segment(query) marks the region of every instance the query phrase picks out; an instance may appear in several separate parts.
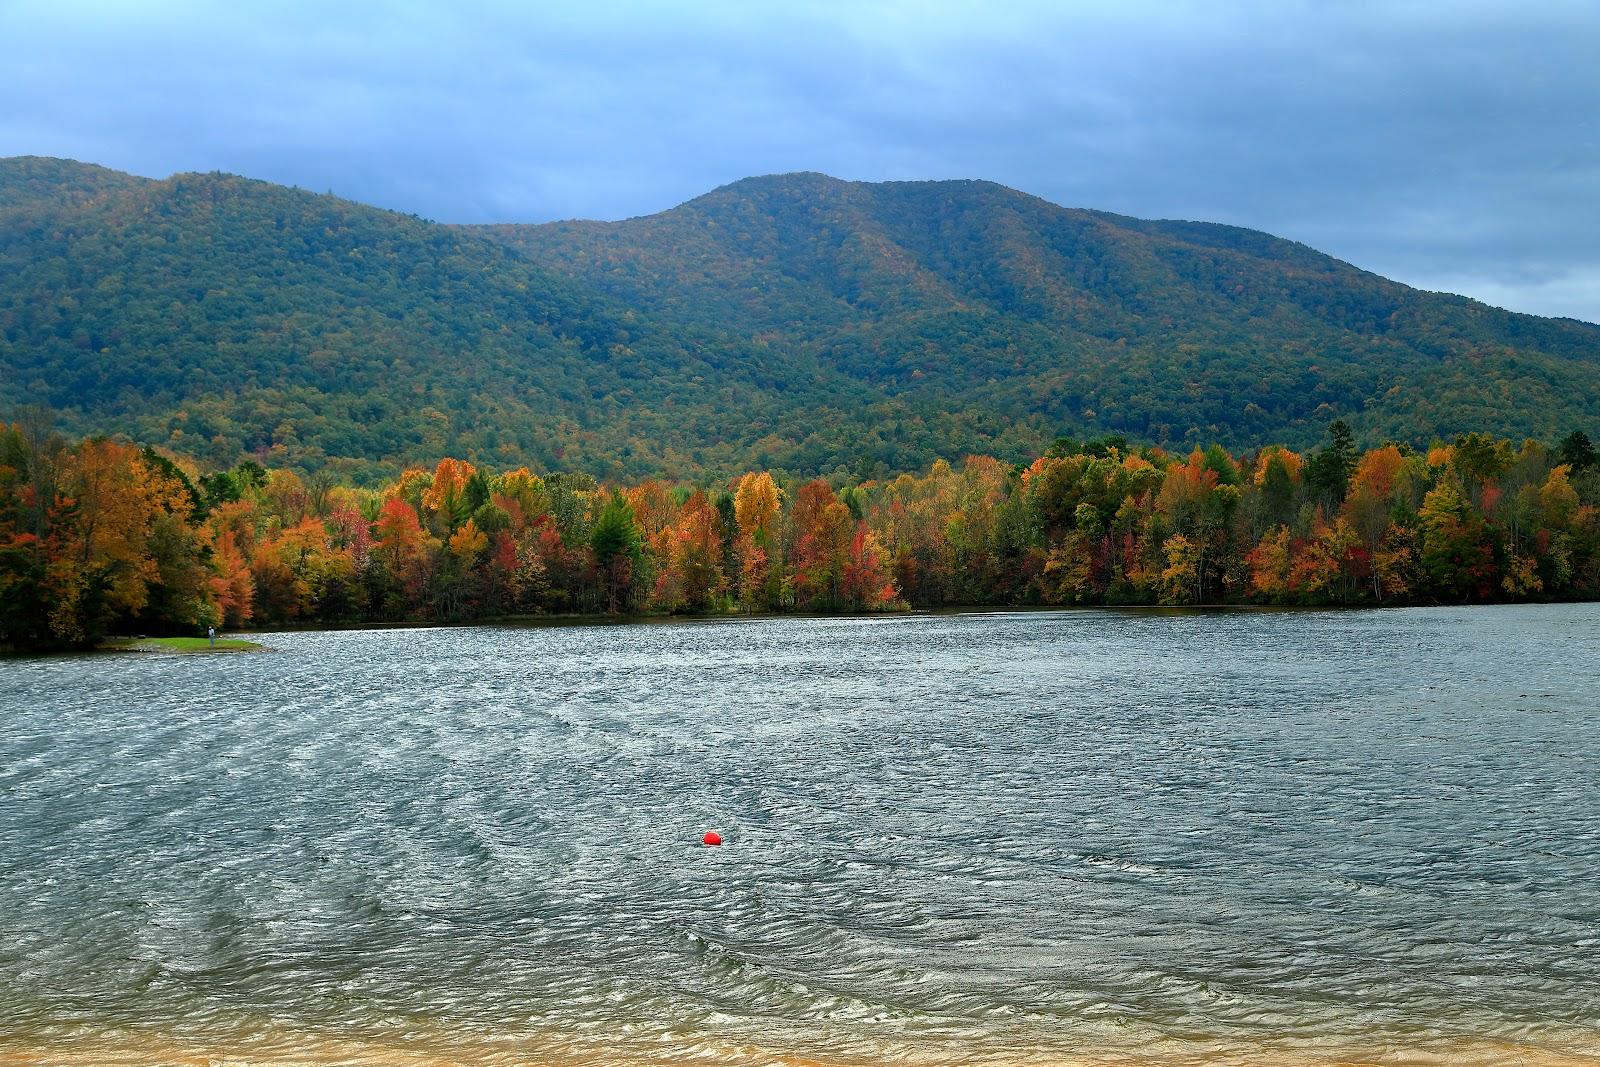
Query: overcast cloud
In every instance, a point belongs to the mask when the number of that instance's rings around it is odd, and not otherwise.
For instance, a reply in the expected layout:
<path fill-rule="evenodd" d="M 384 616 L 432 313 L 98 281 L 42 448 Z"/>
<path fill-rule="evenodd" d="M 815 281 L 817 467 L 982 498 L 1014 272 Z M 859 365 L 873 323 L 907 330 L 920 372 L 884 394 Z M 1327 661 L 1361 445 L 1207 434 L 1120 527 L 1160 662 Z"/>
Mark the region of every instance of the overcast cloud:
<path fill-rule="evenodd" d="M 1600 2 L 1367 2 L 851 3 L 547 4 L 534 2 L 246 3 L 0 0 L 0 154 L 63 155 L 159 178 L 184 169 L 233 171 L 449 221 L 540 221 L 570 217 L 617 218 L 657 211 L 750 174 L 814 169 L 853 180 L 986 177 L 1070 206 L 1235 223 L 1290 237 L 1410 284 L 1465 293 L 1514 310 L 1600 319 Z"/>

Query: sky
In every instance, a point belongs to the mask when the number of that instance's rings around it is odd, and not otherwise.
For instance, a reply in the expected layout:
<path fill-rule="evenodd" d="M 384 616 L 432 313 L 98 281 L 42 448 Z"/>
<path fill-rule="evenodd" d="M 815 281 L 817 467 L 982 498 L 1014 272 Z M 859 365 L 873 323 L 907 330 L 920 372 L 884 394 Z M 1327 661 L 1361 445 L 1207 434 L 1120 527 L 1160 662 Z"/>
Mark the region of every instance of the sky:
<path fill-rule="evenodd" d="M 745 176 L 807 169 L 855 180 L 987 178 L 1071 207 L 1231 223 L 1290 237 L 1388 277 L 1517 310 L 1600 321 L 1600 0 L 1347 0 L 1016 2 L 631 3 L 452 0 L 361 2 L 0 0 L 0 155 L 61 155 L 157 178 L 190 170 L 234 172 L 453 222 L 613 219 L 653 213 Z"/>

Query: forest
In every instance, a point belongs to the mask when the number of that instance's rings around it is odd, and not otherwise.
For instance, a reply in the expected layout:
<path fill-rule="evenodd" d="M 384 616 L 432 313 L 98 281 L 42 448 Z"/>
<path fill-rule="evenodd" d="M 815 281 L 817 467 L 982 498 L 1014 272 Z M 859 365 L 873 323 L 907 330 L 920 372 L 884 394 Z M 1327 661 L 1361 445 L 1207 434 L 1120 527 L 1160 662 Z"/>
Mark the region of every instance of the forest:
<path fill-rule="evenodd" d="M 1359 451 L 1347 425 L 1336 421 L 1322 446 L 1301 453 L 1277 445 L 1239 454 L 1218 446 L 1177 453 L 1116 438 L 1058 442 L 1026 466 L 979 455 L 882 480 L 803 480 L 767 470 L 702 482 L 603 482 L 585 474 L 486 470 L 449 458 L 375 488 L 339 484 L 326 470 L 307 474 L 250 461 L 208 471 L 188 457 L 104 435 L 68 441 L 37 411 L 0 430 L 0 643 L 13 649 L 92 646 L 109 635 L 386 622 L 458 622 L 568 613 L 661 614 L 888 611 L 961 605 L 1390 605 L 1600 598 L 1600 464 L 1588 435 L 1576 430 L 1555 445 L 1468 433 L 1421 451 L 1394 442 Z"/>
<path fill-rule="evenodd" d="M 241 458 L 371 487 L 452 456 L 485 468 L 585 471 L 610 484 L 774 468 L 865 482 L 974 454 L 1027 464 L 1063 433 L 1086 440 L 1120 435 L 1185 454 L 1197 446 L 1314 448 L 1329 423 L 1342 417 L 1362 440 L 1425 444 L 1472 431 L 1548 441 L 1600 419 L 1600 325 L 1516 314 L 1387 280 L 1288 240 L 1230 226 L 1144 220 L 1063 207 L 987 182 L 854 183 L 803 173 L 743 180 L 651 217 L 621 221 L 453 227 L 298 189 L 221 174 L 190 174 L 154 181 L 61 159 L 0 159 L 0 418 L 27 404 L 49 404 L 72 434 L 118 433 L 213 467 Z"/>

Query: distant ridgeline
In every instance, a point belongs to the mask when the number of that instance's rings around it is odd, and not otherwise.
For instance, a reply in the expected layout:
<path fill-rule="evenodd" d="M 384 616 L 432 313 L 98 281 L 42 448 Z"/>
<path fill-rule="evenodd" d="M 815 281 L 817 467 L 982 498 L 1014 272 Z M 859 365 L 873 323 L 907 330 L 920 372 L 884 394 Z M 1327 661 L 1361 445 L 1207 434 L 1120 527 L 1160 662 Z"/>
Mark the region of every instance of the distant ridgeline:
<path fill-rule="evenodd" d="M 1026 468 L 975 455 L 954 468 L 940 460 L 924 473 L 836 486 L 823 480 L 791 481 L 764 471 L 711 483 L 601 484 L 587 475 L 489 472 L 450 458 L 376 489 L 341 486 L 325 471 L 309 478 L 249 462 L 208 474 L 184 459 L 103 437 L 68 444 L 40 422 L 0 431 L 0 643 L 22 648 L 93 642 L 106 633 L 196 631 L 210 625 L 462 620 L 556 612 L 862 611 L 956 604 L 1391 604 L 1600 597 L 1600 468 L 1588 437 L 1574 432 L 1555 448 L 1470 434 L 1422 453 L 1391 444 L 1359 454 L 1344 423 L 1334 424 L 1328 445 L 1305 454 L 1274 446 L 1238 456 L 1218 446 L 1184 455 L 1113 439 L 1085 445 L 1062 441 Z"/>
<path fill-rule="evenodd" d="M 988 182 L 849 183 L 807 173 L 744 180 L 647 219 L 528 226 L 454 227 L 272 184 L 212 173 L 153 181 L 70 161 L 26 157 L 0 160 L 0 419 L 26 404 L 49 404 L 69 433 L 117 432 L 219 468 L 247 459 L 370 486 L 451 455 L 490 469 L 586 471 L 606 480 L 681 479 L 764 468 L 859 481 L 980 453 L 1026 463 L 1063 433 L 1086 439 L 1120 434 L 1182 453 L 1213 442 L 1248 451 L 1274 441 L 1306 449 L 1339 417 L 1364 441 L 1428 442 L 1472 431 L 1547 441 L 1600 421 L 1600 326 L 1503 312 L 1460 297 L 1419 292 L 1266 233 L 1201 223 L 1149 221 L 1064 208 Z"/>

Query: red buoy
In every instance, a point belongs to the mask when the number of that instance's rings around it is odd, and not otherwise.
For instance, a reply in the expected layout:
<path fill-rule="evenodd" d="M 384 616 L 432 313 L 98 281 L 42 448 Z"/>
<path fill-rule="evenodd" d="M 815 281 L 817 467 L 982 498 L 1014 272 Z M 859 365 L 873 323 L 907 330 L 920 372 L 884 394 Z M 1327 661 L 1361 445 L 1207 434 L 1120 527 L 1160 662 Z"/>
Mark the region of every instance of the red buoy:
<path fill-rule="evenodd" d="M 703 841 L 706 846 L 717 846 L 721 845 L 722 841 L 720 834 L 715 831 L 708 831 L 704 834 Z"/>

